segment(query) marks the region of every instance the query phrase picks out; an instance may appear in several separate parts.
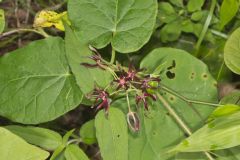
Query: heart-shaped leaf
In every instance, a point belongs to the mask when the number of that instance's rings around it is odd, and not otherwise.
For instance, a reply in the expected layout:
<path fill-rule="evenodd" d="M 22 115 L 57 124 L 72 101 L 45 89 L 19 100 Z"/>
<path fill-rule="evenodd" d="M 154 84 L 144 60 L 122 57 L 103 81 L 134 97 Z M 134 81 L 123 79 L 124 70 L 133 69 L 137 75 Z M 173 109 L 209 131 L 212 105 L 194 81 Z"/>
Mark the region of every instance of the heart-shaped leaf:
<path fill-rule="evenodd" d="M 137 50 L 141 48 L 149 39 L 152 33 L 155 23 L 157 12 L 157 0 L 110 0 L 69 0 L 68 5 L 68 9 L 69 17 L 72 23 L 76 30 L 80 32 L 79 36 L 83 39 L 87 39 L 94 46 L 98 48 L 102 48 L 108 44 L 111 43 L 114 49 L 120 52 L 125 53 L 132 52 Z"/>
<path fill-rule="evenodd" d="M 35 124 L 52 120 L 75 108 L 82 101 L 82 93 L 77 85 L 73 76 L 70 72 L 65 55 L 64 41 L 60 38 L 51 37 L 46 39 L 33 42 L 27 46 L 7 54 L 0 58 L 0 115 L 17 122 L 29 124 Z"/>

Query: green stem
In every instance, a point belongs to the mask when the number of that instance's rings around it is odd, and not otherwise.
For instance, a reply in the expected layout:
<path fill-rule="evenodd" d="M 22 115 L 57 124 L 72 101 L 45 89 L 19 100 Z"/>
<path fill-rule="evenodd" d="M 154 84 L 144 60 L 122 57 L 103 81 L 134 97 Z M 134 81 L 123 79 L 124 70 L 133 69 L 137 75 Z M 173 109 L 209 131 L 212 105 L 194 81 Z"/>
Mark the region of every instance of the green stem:
<path fill-rule="evenodd" d="M 214 10 L 215 9 L 216 1 L 217 0 L 212 0 L 211 7 L 210 5 L 210 10 L 204 25 L 199 37 L 199 38 L 196 45 L 196 50 L 195 55 L 197 58 L 199 50 L 199 49 L 204 38 L 207 32 L 207 31 L 212 19 Z"/>
<path fill-rule="evenodd" d="M 229 36 L 227 34 L 220 32 L 216 30 L 211 29 L 211 33 L 213 33 L 215 35 L 220 37 L 224 39 L 228 39 Z"/>
<path fill-rule="evenodd" d="M 186 102 L 190 104 L 192 103 L 195 104 L 200 104 L 212 106 L 216 107 L 221 106 L 223 105 L 219 104 L 207 102 L 200 101 L 194 100 L 189 99 L 183 96 L 169 88 L 161 84 L 160 88 L 171 94 L 176 96 Z"/>
<path fill-rule="evenodd" d="M 129 98 L 128 91 L 126 93 L 126 98 L 128 106 L 128 109 L 130 113 L 131 111 L 131 110 Z"/>
<path fill-rule="evenodd" d="M 176 121 L 178 124 L 184 131 L 185 132 L 190 136 L 192 135 L 192 131 L 190 129 L 185 123 L 177 114 L 172 108 L 166 100 L 158 93 L 157 92 L 157 96 L 158 98 L 161 102 L 165 108 L 169 113 Z M 214 160 L 214 159 L 209 153 L 205 151 L 204 153 L 208 158 L 210 160 Z"/>
<path fill-rule="evenodd" d="M 67 142 L 67 145 L 74 143 L 79 143 L 83 141 L 79 138 L 80 139 L 72 139 Z"/>
<path fill-rule="evenodd" d="M 219 80 L 223 70 L 224 64 L 224 59 L 221 65 L 220 69 L 218 73 L 216 81 L 217 80 L 218 81 Z"/>
<path fill-rule="evenodd" d="M 110 63 L 113 64 L 114 64 L 115 61 L 116 51 L 112 48 L 111 60 Z"/>

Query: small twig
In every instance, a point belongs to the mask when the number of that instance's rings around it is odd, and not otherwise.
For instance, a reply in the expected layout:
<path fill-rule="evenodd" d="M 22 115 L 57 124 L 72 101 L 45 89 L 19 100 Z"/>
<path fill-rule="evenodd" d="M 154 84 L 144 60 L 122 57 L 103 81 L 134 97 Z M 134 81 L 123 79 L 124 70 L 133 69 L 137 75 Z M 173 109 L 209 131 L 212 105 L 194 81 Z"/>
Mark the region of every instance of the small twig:
<path fill-rule="evenodd" d="M 61 3 L 56 5 L 46 8 L 46 10 L 53 10 L 54 11 L 60 9 L 65 3 L 66 5 L 67 0 L 65 0 Z"/>
<path fill-rule="evenodd" d="M 14 11 L 16 19 L 16 24 L 17 28 L 20 28 L 21 26 L 18 14 L 18 8 L 19 4 L 18 6 L 18 0 L 15 0 L 15 10 Z M 18 47 L 22 46 L 21 45 L 21 37 L 20 36 L 16 39 L 18 39 Z"/>
<path fill-rule="evenodd" d="M 190 129 L 185 123 L 177 114 L 172 108 L 166 100 L 158 93 L 157 94 L 157 95 L 159 99 L 163 105 L 169 113 L 176 121 L 180 126 L 188 135 L 189 136 L 193 135 L 192 134 L 192 131 Z M 204 153 L 208 158 L 210 160 L 214 160 L 214 159 L 209 153 L 205 151 Z"/>
<path fill-rule="evenodd" d="M 33 29 L 19 28 L 18 29 L 10 30 L 12 31 L 5 32 L 1 34 L 0 35 L 0 39 L 7 36 L 18 33 L 25 32 L 33 32 L 43 36 L 44 37 L 49 37 L 47 34 L 37 30 Z"/>
<path fill-rule="evenodd" d="M 30 13 L 31 1 L 32 0 L 27 0 L 27 10 L 25 20 L 25 24 L 27 24 L 29 20 Z"/>

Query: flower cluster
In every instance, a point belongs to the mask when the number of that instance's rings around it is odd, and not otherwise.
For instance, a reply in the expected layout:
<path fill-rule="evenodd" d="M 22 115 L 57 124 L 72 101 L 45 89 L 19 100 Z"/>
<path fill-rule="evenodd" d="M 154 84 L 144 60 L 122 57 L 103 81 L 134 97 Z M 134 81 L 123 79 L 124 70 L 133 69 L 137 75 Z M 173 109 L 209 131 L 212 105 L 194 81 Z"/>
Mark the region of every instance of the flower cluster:
<path fill-rule="evenodd" d="M 159 86 L 160 78 L 151 76 L 152 75 L 145 74 L 143 69 L 136 70 L 131 63 L 128 68 L 118 65 L 109 64 L 108 62 L 104 61 L 98 52 L 93 48 L 94 55 L 88 57 L 95 62 L 94 64 L 84 63 L 80 64 L 84 66 L 90 68 L 95 67 L 106 70 L 110 70 L 112 75 L 115 79 L 111 82 L 107 88 L 103 89 L 95 89 L 92 94 L 95 99 L 94 107 L 95 105 L 98 111 L 100 109 L 105 109 L 105 114 L 108 115 L 108 111 L 110 106 L 111 100 L 111 96 L 118 96 L 119 93 L 125 93 L 127 97 L 128 102 L 128 93 L 131 92 L 131 96 L 135 96 L 135 102 L 138 107 L 142 103 L 145 110 L 149 110 L 148 100 L 156 101 L 157 97 L 155 94 L 156 90 Z M 138 119 L 137 113 L 131 111 L 129 104 L 129 112 L 127 116 L 128 123 L 130 127 L 133 131 L 138 131 L 140 126 L 139 117 Z M 107 91 L 110 87 L 111 93 L 110 95 Z"/>

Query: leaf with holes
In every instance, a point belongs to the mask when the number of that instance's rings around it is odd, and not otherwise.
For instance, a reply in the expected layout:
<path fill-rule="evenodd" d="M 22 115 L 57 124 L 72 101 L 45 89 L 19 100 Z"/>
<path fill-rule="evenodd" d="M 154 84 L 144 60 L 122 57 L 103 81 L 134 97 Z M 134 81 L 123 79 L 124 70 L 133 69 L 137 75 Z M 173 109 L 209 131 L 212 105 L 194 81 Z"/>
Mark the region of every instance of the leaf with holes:
<path fill-rule="evenodd" d="M 102 48 L 111 43 L 114 49 L 122 53 L 126 53 L 135 51 L 141 48 L 149 39 L 152 33 L 155 23 L 157 12 L 157 0 L 104 0 L 98 1 L 100 0 L 69 0 L 68 5 L 68 9 L 69 17 L 73 25 L 78 32 L 79 30 L 79 37 L 88 41 L 94 46 L 98 48 Z"/>
<path fill-rule="evenodd" d="M 29 124 L 35 124 L 52 120 L 75 108 L 82 101 L 82 93 L 77 85 L 73 76 L 70 72 L 65 56 L 64 41 L 60 38 L 51 37 L 46 39 L 33 42 L 27 46 L 7 54 L 0 58 L 0 115 L 17 122 Z"/>
<path fill-rule="evenodd" d="M 186 52 L 181 50 L 170 48 L 160 48 L 154 50 L 145 57 L 141 63 L 141 68 L 145 68 L 149 73 L 153 73 L 161 64 L 162 71 L 154 72 L 160 74 L 162 87 L 169 88 L 182 95 L 190 99 L 211 102 L 216 102 L 217 98 L 217 93 L 216 82 L 212 77 L 209 72 L 206 65 Z M 141 126 L 140 133 L 136 134 L 129 133 L 129 160 L 134 160 L 138 159 L 141 160 L 148 159 L 165 160 L 165 152 L 167 148 L 173 146 L 185 138 L 185 133 L 168 113 L 160 101 L 150 104 L 150 111 L 145 113 L 141 111 L 140 113 L 140 118 Z M 189 104 L 176 96 L 160 88 L 160 92 L 177 113 L 190 128 L 194 131 L 204 124 L 209 114 L 213 111 L 213 107 L 203 105 Z M 201 157 L 205 158 L 205 154 L 200 153 L 196 154 L 181 155 L 181 154 L 177 155 L 177 159 L 193 159 Z M 120 100 L 111 105 L 114 107 L 126 108 L 122 110 L 127 113 L 126 107 L 127 105 L 126 100 Z M 132 108 L 134 108 L 134 104 L 132 104 Z"/>

